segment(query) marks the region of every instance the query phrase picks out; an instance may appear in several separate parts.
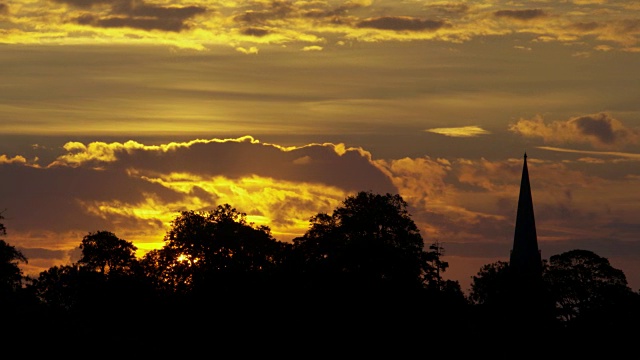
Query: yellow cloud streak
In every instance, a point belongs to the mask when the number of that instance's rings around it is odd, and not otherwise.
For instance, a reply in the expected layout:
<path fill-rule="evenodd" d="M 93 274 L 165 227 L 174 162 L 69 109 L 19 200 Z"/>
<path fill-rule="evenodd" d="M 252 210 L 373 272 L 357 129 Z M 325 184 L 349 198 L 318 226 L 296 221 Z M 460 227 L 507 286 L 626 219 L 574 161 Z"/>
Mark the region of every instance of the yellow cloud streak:
<path fill-rule="evenodd" d="M 562 148 L 554 147 L 542 146 L 537 147 L 537 148 L 551 151 L 572 153 L 585 154 L 600 155 L 621 157 L 636 160 L 640 160 L 640 154 L 634 153 L 616 152 L 598 151 L 578 150 Z"/>
<path fill-rule="evenodd" d="M 441 128 L 426 129 L 425 132 L 429 132 L 443 135 L 451 137 L 473 137 L 481 135 L 490 134 L 490 132 L 481 128 L 477 126 L 465 126 L 463 127 Z"/>

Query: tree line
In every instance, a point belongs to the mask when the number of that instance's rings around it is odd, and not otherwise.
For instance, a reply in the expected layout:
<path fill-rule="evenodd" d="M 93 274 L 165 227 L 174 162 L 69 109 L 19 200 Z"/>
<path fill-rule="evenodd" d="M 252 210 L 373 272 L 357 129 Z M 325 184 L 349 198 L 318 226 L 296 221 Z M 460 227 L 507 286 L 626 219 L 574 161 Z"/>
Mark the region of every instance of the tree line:
<path fill-rule="evenodd" d="M 548 334 L 583 335 L 606 329 L 611 334 L 636 324 L 640 318 L 640 294 L 629 288 L 623 272 L 611 266 L 607 259 L 587 250 L 577 249 L 553 256 L 543 262 L 543 286 L 537 290 L 536 303 L 516 298 L 508 263 L 500 261 L 484 265 L 472 279 L 469 295 L 465 295 L 457 281 L 442 279 L 450 264 L 442 259 L 444 248 L 438 243 L 426 245 L 401 196 L 362 191 L 346 198 L 332 213 L 318 213 L 310 218 L 308 231 L 288 243 L 273 238 L 269 227 L 248 222 L 245 214 L 226 203 L 208 211 L 182 211 L 175 218 L 165 236 L 163 246 L 137 258 L 135 245 L 106 230 L 91 232 L 84 236 L 79 246 L 82 256 L 74 263 L 49 268 L 36 277 L 24 276 L 18 265 L 29 261 L 19 250 L 0 238 L 0 309 L 5 320 L 18 326 L 48 325 L 79 336 L 142 325 L 146 328 L 183 328 L 174 336 L 186 335 L 197 322 L 228 334 L 270 324 L 291 329 L 298 335 L 331 327 L 335 333 L 345 335 L 351 331 L 380 336 L 452 334 L 477 338 L 490 333 L 510 334 L 515 329 L 544 331 Z M 6 236 L 6 228 L 0 222 L 0 235 Z"/>

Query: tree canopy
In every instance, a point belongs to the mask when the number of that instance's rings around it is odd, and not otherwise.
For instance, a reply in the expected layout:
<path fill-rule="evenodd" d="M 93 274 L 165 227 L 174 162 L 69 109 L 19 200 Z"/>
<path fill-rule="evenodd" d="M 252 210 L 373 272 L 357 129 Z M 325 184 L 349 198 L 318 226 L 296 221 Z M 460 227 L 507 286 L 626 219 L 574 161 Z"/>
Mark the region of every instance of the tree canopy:
<path fill-rule="evenodd" d="M 331 285 L 342 283 L 348 288 L 355 286 L 379 289 L 387 288 L 400 289 L 421 289 L 425 282 L 438 281 L 439 270 L 446 270 L 446 264 L 433 261 L 438 258 L 436 249 L 425 250 L 424 242 L 419 230 L 407 210 L 407 204 L 400 195 L 383 194 L 361 191 L 355 195 L 349 196 L 331 214 L 319 213 L 311 217 L 309 230 L 302 236 L 294 239 L 294 251 L 298 257 L 303 259 L 306 270 L 312 279 L 328 279 L 328 275 L 332 276 Z"/>
<path fill-rule="evenodd" d="M 615 314 L 614 310 L 619 310 L 624 307 L 632 294 L 632 290 L 628 287 L 625 275 L 622 271 L 613 267 L 606 258 L 600 256 L 588 250 L 580 249 L 575 249 L 570 251 L 551 256 L 549 260 L 549 266 L 545 274 L 545 278 L 554 297 L 559 318 L 568 323 L 574 322 L 583 324 L 588 317 L 592 320 L 604 313 L 611 315 Z"/>
<path fill-rule="evenodd" d="M 111 232 L 103 230 L 101 231 L 91 232 L 83 237 L 82 241 L 79 247 L 82 251 L 82 258 L 78 260 L 78 264 L 106 275 L 111 272 L 125 273 L 131 271 L 136 261 L 136 254 L 137 247 L 130 242 L 119 238 Z"/>
<path fill-rule="evenodd" d="M 240 282 L 266 275 L 282 262 L 287 245 L 275 240 L 267 226 L 260 226 L 247 222 L 245 213 L 241 213 L 228 204 L 223 204 L 210 211 L 183 211 L 172 222 L 170 230 L 166 233 L 164 246 L 160 249 L 149 252 L 143 259 L 143 265 L 148 273 L 152 273 L 161 280 L 157 285 L 179 291 L 188 292 L 197 288 L 201 290 L 205 284 L 217 279 L 219 286 L 223 282 L 228 286 L 239 286 Z"/>

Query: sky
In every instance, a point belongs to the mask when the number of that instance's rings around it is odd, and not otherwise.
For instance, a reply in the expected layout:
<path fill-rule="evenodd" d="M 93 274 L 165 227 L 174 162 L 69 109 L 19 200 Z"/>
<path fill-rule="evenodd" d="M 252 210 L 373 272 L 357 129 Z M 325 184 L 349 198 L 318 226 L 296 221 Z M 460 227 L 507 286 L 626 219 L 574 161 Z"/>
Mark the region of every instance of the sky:
<path fill-rule="evenodd" d="M 256 224 L 269 226 L 275 239 L 288 242 L 307 231 L 311 215 L 333 212 L 346 197 L 361 191 L 402 195 L 426 245 L 440 243 L 449 266 L 442 277 L 459 282 L 464 292 L 483 265 L 510 259 L 524 153 L 527 157 L 540 252 L 543 259 L 575 249 L 589 250 L 609 260 L 612 266 L 623 271 L 632 290 L 640 289 L 640 3 L 631 0 L 431 1 L 405 0 L 304 1 L 0 0 L 0 209 L 7 232 L 3 239 L 28 257 L 22 271 L 28 276 L 78 260 L 82 237 L 103 229 L 136 245 L 139 255 L 162 246 L 171 222 L 183 210 L 205 211 L 228 203 Z"/>

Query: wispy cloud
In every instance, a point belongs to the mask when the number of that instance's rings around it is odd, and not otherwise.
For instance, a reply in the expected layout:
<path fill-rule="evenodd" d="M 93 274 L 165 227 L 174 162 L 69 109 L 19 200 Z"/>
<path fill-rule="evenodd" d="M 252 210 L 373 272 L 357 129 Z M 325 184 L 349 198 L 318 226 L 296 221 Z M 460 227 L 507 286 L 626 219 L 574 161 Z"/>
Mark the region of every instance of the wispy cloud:
<path fill-rule="evenodd" d="M 596 151 L 580 150 L 561 148 L 556 147 L 540 146 L 539 149 L 559 152 L 572 153 L 584 154 L 599 155 L 619 157 L 625 158 L 629 159 L 640 160 L 640 154 L 636 153 L 617 152 L 601 151 Z"/>
<path fill-rule="evenodd" d="M 478 126 L 466 126 L 462 127 L 440 128 L 433 128 L 424 131 L 452 137 L 474 137 L 482 135 L 490 134 L 490 132 Z"/>

